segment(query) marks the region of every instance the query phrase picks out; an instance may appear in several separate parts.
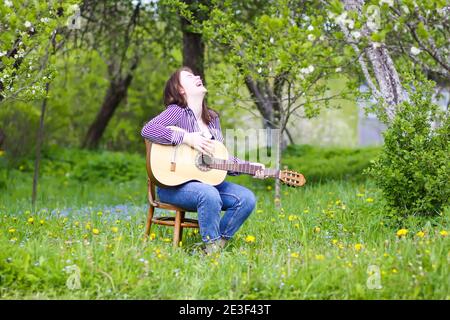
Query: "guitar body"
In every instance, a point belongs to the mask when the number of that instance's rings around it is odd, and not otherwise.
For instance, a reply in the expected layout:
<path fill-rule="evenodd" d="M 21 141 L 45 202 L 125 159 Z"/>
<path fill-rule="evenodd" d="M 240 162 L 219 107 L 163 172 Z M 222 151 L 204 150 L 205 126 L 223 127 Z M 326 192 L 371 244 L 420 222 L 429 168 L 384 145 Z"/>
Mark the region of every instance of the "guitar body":
<path fill-rule="evenodd" d="M 152 180 L 160 187 L 166 187 L 179 185 L 189 181 L 196 180 L 211 185 L 217 185 L 224 181 L 227 175 L 227 171 L 208 168 L 202 164 L 202 154 L 193 148 L 185 144 L 180 144 L 176 146 L 152 143 L 150 149 L 150 168 Z M 219 159 L 228 160 L 228 151 L 223 143 L 212 139 L 214 146 L 213 156 Z M 169 126 L 170 129 L 180 131 L 186 131 L 178 127 Z"/>

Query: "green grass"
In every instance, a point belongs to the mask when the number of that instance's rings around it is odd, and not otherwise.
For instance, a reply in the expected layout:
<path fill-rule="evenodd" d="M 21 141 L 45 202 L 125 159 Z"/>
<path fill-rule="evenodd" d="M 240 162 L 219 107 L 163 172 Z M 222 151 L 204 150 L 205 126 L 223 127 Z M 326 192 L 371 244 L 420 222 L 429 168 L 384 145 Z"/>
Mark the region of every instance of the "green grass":
<path fill-rule="evenodd" d="M 182 248 L 173 249 L 171 244 L 172 228 L 158 226 L 152 227 L 153 241 L 143 242 L 143 232 L 146 215 L 146 175 L 123 182 L 105 180 L 81 182 L 62 171 L 41 176 L 37 212 L 30 213 L 31 173 L 12 169 L 9 173 L 8 188 L 0 194 L 0 298 L 5 299 L 416 299 L 449 299 L 449 281 L 450 239 L 443 231 L 449 231 L 450 210 L 432 219 L 412 217 L 399 224 L 383 214 L 383 201 L 380 193 L 369 180 L 328 180 L 308 183 L 304 188 L 292 189 L 283 187 L 282 209 L 275 209 L 272 203 L 273 190 L 268 190 L 264 181 L 236 177 L 229 180 L 240 179 L 256 193 L 258 199 L 257 208 L 222 253 L 214 256 L 203 256 L 199 251 L 200 236 L 191 230 L 185 230 Z M 382 289 L 368 289 L 367 281 L 377 276 L 368 274 L 368 266 L 375 266 L 380 272 Z M 67 279 L 74 279 L 75 269 L 80 271 L 80 290 L 71 286 Z M 408 230 L 406 236 L 399 238 L 396 234 L 401 227 Z M 423 237 L 416 235 L 420 231 L 425 232 Z"/>

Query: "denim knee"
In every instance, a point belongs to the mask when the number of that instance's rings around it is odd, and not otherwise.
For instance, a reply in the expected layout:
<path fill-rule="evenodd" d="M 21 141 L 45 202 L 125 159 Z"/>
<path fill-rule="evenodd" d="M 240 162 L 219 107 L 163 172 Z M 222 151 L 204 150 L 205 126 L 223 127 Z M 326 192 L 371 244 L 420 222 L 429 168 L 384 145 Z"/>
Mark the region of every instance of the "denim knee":
<path fill-rule="evenodd" d="M 246 207 L 247 207 L 249 212 L 253 211 L 256 205 L 256 197 L 253 192 L 249 190 L 249 192 L 244 195 L 241 199 L 242 204 Z"/>
<path fill-rule="evenodd" d="M 206 202 L 208 207 L 212 206 L 221 209 L 223 204 L 219 193 L 216 188 L 215 188 L 211 186 L 204 186 L 206 187 L 200 189 L 198 195 L 198 203 L 199 205 L 204 202 Z"/>

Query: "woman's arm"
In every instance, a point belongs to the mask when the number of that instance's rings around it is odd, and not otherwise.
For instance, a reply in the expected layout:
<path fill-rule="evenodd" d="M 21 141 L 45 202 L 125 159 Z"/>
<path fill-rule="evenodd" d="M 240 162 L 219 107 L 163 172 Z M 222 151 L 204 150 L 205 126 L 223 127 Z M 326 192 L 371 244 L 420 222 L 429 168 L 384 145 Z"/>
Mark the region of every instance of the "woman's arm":
<path fill-rule="evenodd" d="M 161 144 L 172 145 L 177 145 L 183 142 L 184 132 L 180 131 L 176 131 L 165 127 L 172 126 L 177 124 L 183 115 L 184 110 L 176 105 L 170 105 L 161 113 L 155 117 L 145 124 L 141 131 L 141 136 L 155 143 Z"/>

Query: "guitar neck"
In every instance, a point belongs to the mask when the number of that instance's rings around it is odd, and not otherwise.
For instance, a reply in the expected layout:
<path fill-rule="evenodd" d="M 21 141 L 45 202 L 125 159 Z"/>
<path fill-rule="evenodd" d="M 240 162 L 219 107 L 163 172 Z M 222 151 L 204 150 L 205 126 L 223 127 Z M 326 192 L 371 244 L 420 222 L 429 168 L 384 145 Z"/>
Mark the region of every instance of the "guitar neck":
<path fill-rule="evenodd" d="M 262 168 L 258 165 L 254 165 L 249 163 L 236 163 L 221 159 L 213 158 L 211 163 L 208 163 L 208 166 L 211 168 L 220 170 L 231 171 L 253 175 Z M 264 174 L 265 176 L 277 178 L 279 175 L 279 170 L 268 168 L 264 168 Z"/>

